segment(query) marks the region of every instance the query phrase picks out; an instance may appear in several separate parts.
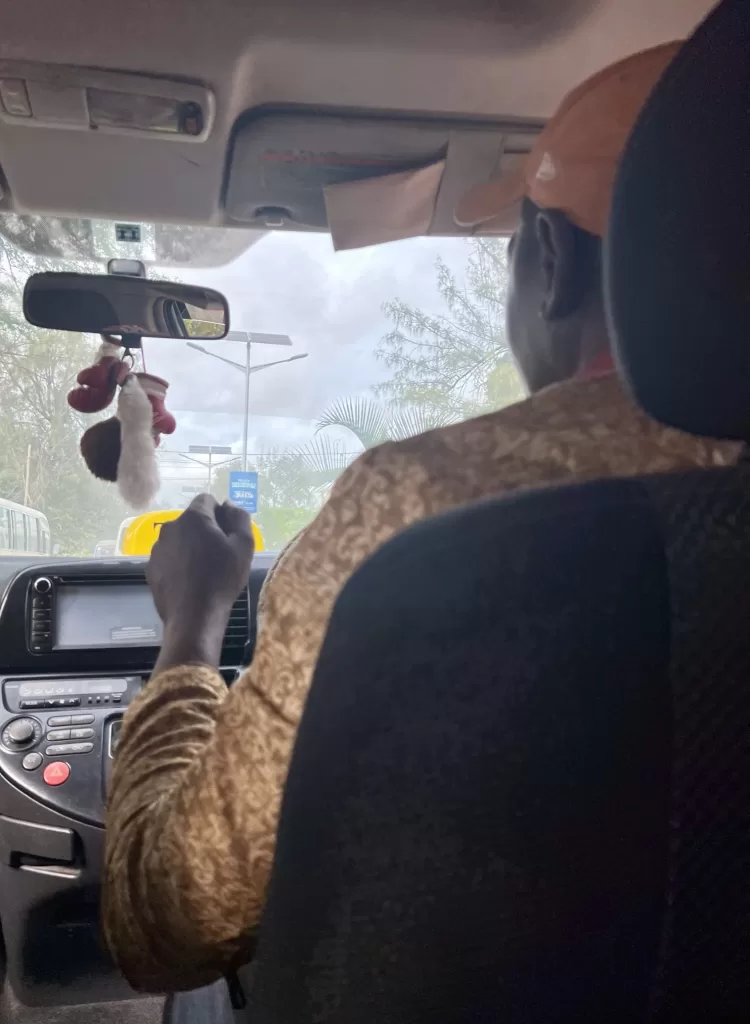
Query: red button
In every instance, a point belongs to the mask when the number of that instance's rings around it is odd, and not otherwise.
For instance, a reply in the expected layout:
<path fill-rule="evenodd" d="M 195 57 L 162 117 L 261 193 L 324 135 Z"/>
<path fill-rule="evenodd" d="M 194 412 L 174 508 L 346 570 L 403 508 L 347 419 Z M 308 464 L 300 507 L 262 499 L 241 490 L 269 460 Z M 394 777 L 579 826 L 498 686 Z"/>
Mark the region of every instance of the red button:
<path fill-rule="evenodd" d="M 49 764 L 44 768 L 43 777 L 45 783 L 52 786 L 58 786 L 66 782 L 70 774 L 70 766 L 64 762 L 57 761 Z"/>

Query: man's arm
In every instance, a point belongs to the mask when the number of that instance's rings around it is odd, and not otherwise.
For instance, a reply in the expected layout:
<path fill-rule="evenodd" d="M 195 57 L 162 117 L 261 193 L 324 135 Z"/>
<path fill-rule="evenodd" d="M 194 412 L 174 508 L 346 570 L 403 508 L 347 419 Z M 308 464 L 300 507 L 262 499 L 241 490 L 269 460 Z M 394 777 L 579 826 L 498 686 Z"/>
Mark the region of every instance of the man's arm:
<path fill-rule="evenodd" d="M 285 748 L 291 728 L 262 703 L 258 709 L 251 690 L 239 685 L 230 698 L 218 670 L 222 642 L 232 604 L 248 577 L 253 540 L 247 515 L 202 496 L 175 524 L 165 527 L 147 570 L 155 602 L 165 625 L 164 641 L 151 683 L 130 708 L 124 721 L 111 784 L 104 889 L 104 928 L 114 954 L 135 985 L 147 989 L 193 987 L 215 977 L 248 951 L 245 921 L 254 922 L 271 854 L 263 855 L 262 835 L 268 835 L 268 823 L 244 819 L 244 830 L 266 864 L 265 872 L 247 864 L 223 878 L 221 861 L 228 857 L 233 838 L 227 825 L 248 810 L 236 791 L 236 745 L 241 736 L 252 752 L 256 729 L 269 736 L 280 730 Z M 273 812 L 273 794 L 261 804 Z M 278 795 L 279 781 L 269 787 Z"/>
<path fill-rule="evenodd" d="M 110 791 L 102 918 L 108 943 L 122 972 L 136 988 L 148 991 L 191 989 L 209 982 L 251 958 L 253 928 L 259 919 L 271 865 L 281 794 L 296 729 L 255 691 L 246 673 L 229 692 L 219 673 L 207 666 L 185 665 L 157 674 L 128 711 L 120 737 Z"/>
<path fill-rule="evenodd" d="M 157 544 L 148 573 L 165 624 L 165 640 L 153 679 L 127 711 L 119 741 L 110 788 L 103 902 L 104 931 L 114 958 L 132 985 L 140 990 L 165 991 L 198 987 L 249 960 L 271 868 L 281 797 L 299 719 L 333 604 L 345 580 L 379 544 L 382 531 L 375 531 L 362 501 L 377 500 L 379 520 L 395 495 L 374 482 L 369 453 L 343 474 L 317 518 L 285 552 L 264 589 L 258 639 L 251 668 L 228 691 L 216 668 L 231 600 L 194 602 L 195 595 L 207 595 L 206 575 L 220 560 L 210 550 L 203 568 L 187 565 L 187 550 L 207 550 L 205 543 L 187 543 L 176 531 L 183 517 L 167 527 L 159 543 L 174 541 L 173 561 L 161 580 L 152 578 L 160 556 Z"/>

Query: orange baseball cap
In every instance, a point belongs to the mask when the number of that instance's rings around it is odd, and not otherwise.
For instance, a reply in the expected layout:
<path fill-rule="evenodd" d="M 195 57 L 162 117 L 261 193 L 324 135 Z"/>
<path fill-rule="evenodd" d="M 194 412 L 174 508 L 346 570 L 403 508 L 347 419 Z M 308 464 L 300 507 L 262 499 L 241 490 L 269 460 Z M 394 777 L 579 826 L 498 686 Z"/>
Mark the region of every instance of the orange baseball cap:
<path fill-rule="evenodd" d="M 682 45 L 683 41 L 675 41 L 634 54 L 600 71 L 571 91 L 539 134 L 528 156 L 515 171 L 474 187 L 459 202 L 453 218 L 458 226 L 475 228 L 508 215 L 525 196 L 542 208 L 561 210 L 578 226 L 596 236 L 604 237 L 609 216 L 613 188 L 619 161 L 629 135 L 651 91 Z"/>

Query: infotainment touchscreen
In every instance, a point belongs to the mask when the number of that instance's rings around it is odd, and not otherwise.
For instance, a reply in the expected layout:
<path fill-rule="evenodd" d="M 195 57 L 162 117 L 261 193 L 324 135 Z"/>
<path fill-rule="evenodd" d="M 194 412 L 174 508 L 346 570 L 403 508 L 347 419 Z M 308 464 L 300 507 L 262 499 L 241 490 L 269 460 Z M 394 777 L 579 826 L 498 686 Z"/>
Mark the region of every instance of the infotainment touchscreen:
<path fill-rule="evenodd" d="M 54 648 L 58 650 L 140 646 L 160 646 L 162 638 L 162 626 L 148 586 L 140 583 L 112 584 L 60 585 L 55 591 L 56 623 Z"/>

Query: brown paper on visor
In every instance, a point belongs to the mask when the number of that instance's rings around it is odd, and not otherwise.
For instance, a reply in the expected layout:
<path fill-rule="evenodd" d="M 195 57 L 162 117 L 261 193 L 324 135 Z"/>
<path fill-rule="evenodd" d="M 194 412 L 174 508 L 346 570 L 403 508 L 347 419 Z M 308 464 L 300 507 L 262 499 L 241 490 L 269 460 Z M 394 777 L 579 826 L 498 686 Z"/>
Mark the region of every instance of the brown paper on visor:
<path fill-rule="evenodd" d="M 542 208 L 562 210 L 573 223 L 592 234 L 603 238 L 606 230 L 617 168 L 628 137 L 651 91 L 682 45 L 682 41 L 674 41 L 633 55 L 602 70 L 571 91 L 538 136 L 527 158 L 513 172 L 472 188 L 458 203 L 454 216 L 456 224 L 462 227 L 498 230 L 497 224 L 508 223 L 524 196 Z"/>
<path fill-rule="evenodd" d="M 327 216 L 334 249 L 338 251 L 383 243 L 427 234 L 432 221 L 446 160 L 441 160 L 419 169 L 326 187 L 324 193 Z"/>

